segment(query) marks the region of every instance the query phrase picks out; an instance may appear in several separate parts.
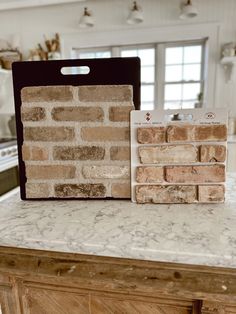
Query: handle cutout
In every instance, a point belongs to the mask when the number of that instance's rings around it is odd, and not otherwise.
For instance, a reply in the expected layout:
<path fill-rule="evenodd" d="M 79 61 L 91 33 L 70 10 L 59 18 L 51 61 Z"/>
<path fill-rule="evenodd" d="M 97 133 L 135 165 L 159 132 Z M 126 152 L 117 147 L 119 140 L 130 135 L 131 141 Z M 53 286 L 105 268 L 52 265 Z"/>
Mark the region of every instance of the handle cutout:
<path fill-rule="evenodd" d="M 61 73 L 64 75 L 86 75 L 90 73 L 90 68 L 87 66 L 72 66 L 70 67 L 62 67 L 61 69 Z"/>

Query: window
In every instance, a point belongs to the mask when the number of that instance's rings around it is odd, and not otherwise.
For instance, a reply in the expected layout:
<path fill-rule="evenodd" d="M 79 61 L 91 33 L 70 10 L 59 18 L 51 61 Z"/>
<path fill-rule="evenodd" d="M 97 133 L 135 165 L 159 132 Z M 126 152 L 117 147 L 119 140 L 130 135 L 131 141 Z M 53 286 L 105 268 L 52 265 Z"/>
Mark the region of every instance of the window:
<path fill-rule="evenodd" d="M 154 109 L 155 91 L 155 48 L 154 46 L 152 47 L 146 47 L 133 49 L 129 48 L 121 48 L 121 56 L 124 57 L 131 57 L 136 56 L 140 57 L 141 61 L 141 99 L 142 109 L 149 110 Z"/>
<path fill-rule="evenodd" d="M 199 94 L 203 92 L 203 45 L 197 44 L 188 44 L 184 45 L 171 47 L 166 46 L 165 50 L 165 58 L 164 101 L 164 109 L 179 109 L 194 108 L 194 104 L 198 101 Z"/>
<path fill-rule="evenodd" d="M 73 57 L 78 58 L 107 58 L 115 56 L 128 57 L 138 56 L 141 60 L 141 110 L 147 110 L 156 109 L 161 107 L 165 109 L 182 109 L 193 108 L 199 97 L 200 93 L 203 94 L 205 87 L 204 70 L 205 40 L 198 41 L 170 43 L 166 44 L 159 44 L 112 47 L 105 47 L 93 49 L 73 49 Z"/>

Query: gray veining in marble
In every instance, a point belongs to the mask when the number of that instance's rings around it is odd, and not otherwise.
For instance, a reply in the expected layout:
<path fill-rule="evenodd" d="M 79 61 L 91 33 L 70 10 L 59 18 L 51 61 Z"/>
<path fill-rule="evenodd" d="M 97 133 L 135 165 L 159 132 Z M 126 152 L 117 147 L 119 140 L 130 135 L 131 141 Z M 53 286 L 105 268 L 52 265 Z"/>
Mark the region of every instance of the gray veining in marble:
<path fill-rule="evenodd" d="M 159 205 L 152 204 L 146 205 L 139 205 L 126 201 L 109 200 L 91 201 L 21 201 L 18 194 L 0 203 L 0 246 L 6 246 L 89 254 L 160 261 L 176 262 L 236 268 L 236 174 L 229 174 L 227 181 L 227 192 L 225 204 Z"/>

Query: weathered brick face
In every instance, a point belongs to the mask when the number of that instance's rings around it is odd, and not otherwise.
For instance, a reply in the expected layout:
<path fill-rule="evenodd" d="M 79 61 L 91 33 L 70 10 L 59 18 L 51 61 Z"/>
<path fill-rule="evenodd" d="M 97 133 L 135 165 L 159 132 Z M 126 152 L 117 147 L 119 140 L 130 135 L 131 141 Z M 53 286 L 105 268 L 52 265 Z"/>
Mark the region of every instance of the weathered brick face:
<path fill-rule="evenodd" d="M 21 92 L 22 106 L 21 111 L 23 126 L 23 135 L 22 158 L 25 163 L 26 175 L 26 198 L 32 198 L 102 198 L 106 197 L 125 198 L 130 198 L 130 140 L 129 117 L 130 111 L 134 109 L 132 86 L 112 86 L 82 86 L 76 87 L 68 86 L 26 87 Z"/>
<path fill-rule="evenodd" d="M 135 184 L 133 192 L 138 203 L 212 203 L 223 202 L 225 190 L 224 186 L 225 178 L 226 144 L 227 132 L 226 125 L 222 124 L 198 124 L 168 123 L 164 126 L 151 127 L 142 127 L 138 126 L 137 130 L 135 147 L 136 161 L 137 165 L 133 174 L 133 178 L 135 177 Z"/>

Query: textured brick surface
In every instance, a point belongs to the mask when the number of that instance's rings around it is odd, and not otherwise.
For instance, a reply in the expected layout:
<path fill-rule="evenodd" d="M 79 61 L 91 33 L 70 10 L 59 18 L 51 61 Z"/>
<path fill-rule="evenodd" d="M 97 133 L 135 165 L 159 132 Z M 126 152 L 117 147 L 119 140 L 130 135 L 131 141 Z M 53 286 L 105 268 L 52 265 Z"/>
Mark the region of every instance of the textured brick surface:
<path fill-rule="evenodd" d="M 171 125 L 167 127 L 167 142 L 171 142 L 192 141 L 223 141 L 227 140 L 227 129 L 225 125 Z"/>
<path fill-rule="evenodd" d="M 49 180 L 54 179 L 68 179 L 75 178 L 75 170 L 76 170 L 75 166 L 63 165 L 28 165 L 26 168 L 26 175 L 27 179 L 45 179 Z"/>
<path fill-rule="evenodd" d="M 164 146 L 148 147 L 139 147 L 139 154 L 141 162 L 142 163 L 146 164 L 151 163 L 181 163 L 196 162 L 198 157 L 198 152 L 197 148 L 192 145 L 162 145 Z"/>
<path fill-rule="evenodd" d="M 78 146 L 74 147 L 70 146 L 65 146 L 67 147 L 54 147 L 53 152 L 53 156 L 54 160 L 100 160 L 104 159 L 105 152 L 105 148 L 97 146 Z"/>
<path fill-rule="evenodd" d="M 148 128 L 138 128 L 137 131 L 137 139 L 138 143 L 143 144 L 153 144 L 164 143 L 166 138 L 165 129 L 164 127 L 150 127 Z"/>
<path fill-rule="evenodd" d="M 26 196 L 29 198 L 45 198 L 49 197 L 49 185 L 46 183 L 26 183 Z"/>
<path fill-rule="evenodd" d="M 103 101 L 104 102 L 125 101 L 132 101 L 132 88 L 131 86 L 119 85 L 110 85 L 104 86 L 80 86 L 79 89 L 79 99 L 80 101 L 89 102 L 99 102 Z"/>
<path fill-rule="evenodd" d="M 84 177 L 88 179 L 92 179 L 90 178 L 97 179 L 122 179 L 120 178 L 126 179 L 124 178 L 128 179 L 130 176 L 130 168 L 127 166 L 112 166 L 108 165 L 110 166 L 84 166 L 82 172 Z"/>
<path fill-rule="evenodd" d="M 98 107 L 57 107 L 52 109 L 52 118 L 57 121 L 81 121 L 79 122 L 88 121 L 103 121 L 104 115 L 102 108 Z"/>
<path fill-rule="evenodd" d="M 165 169 L 165 178 L 167 182 L 172 183 L 211 183 L 224 182 L 225 180 L 225 166 L 223 165 L 215 165 L 203 166 L 199 165 L 201 166 L 166 166 Z"/>
<path fill-rule="evenodd" d="M 193 203 L 197 198 L 197 190 L 196 186 L 179 186 L 177 185 L 173 186 L 143 185 L 145 186 L 139 185 L 141 186 L 136 186 L 136 199 L 138 203 L 150 203 L 148 202 L 155 203 Z"/>
<path fill-rule="evenodd" d="M 22 157 L 24 161 L 30 160 L 35 161 L 39 161 L 48 160 L 49 157 L 47 148 L 34 146 L 28 146 L 24 145 L 22 148 Z"/>
<path fill-rule="evenodd" d="M 55 187 L 55 195 L 60 198 L 72 197 L 93 198 L 101 198 L 105 197 L 106 193 L 106 189 L 104 185 L 102 184 L 57 184 Z"/>
<path fill-rule="evenodd" d="M 199 151 L 200 149 L 200 161 L 203 162 L 224 162 L 226 159 L 226 147 L 222 145 L 201 145 Z"/>
<path fill-rule="evenodd" d="M 105 127 L 83 127 L 81 130 L 81 137 L 83 140 L 92 141 L 128 141 L 130 136 L 130 131 L 128 127 L 109 127 L 103 126 Z"/>
<path fill-rule="evenodd" d="M 199 202 L 223 202 L 224 200 L 225 189 L 224 185 L 209 185 L 211 186 L 205 185 L 198 187 L 198 198 Z"/>
<path fill-rule="evenodd" d="M 71 101 L 73 100 L 73 96 L 72 89 L 70 86 L 41 86 L 39 87 L 24 87 L 21 91 L 21 98 L 23 102 L 42 102 L 61 101 L 59 102 Z"/>
<path fill-rule="evenodd" d="M 34 197 L 44 198 L 48 197 L 85 198 L 107 197 L 130 198 L 130 139 L 129 114 L 133 107 L 133 87 L 124 85 L 98 86 L 46 86 L 24 88 L 21 93 L 22 105 L 21 109 L 23 129 L 22 157 L 25 167 L 25 173 L 30 190 L 29 195 L 39 193 Z M 37 193 L 36 189 L 37 183 L 41 184 L 48 184 L 47 188 L 43 185 Z"/>
<path fill-rule="evenodd" d="M 109 112 L 109 117 L 110 121 L 119 122 L 125 121 L 129 122 L 130 116 L 130 111 L 135 108 L 129 106 L 122 106 L 118 107 L 110 107 Z"/>
<path fill-rule="evenodd" d="M 23 107 L 22 105 L 21 110 L 21 117 L 22 121 L 39 121 L 44 120 L 46 116 L 45 111 L 45 109 L 40 107 Z"/>
<path fill-rule="evenodd" d="M 112 197 L 117 198 L 130 198 L 131 196 L 131 190 L 130 183 L 116 183 L 112 184 L 112 192 L 111 190 Z"/>
<path fill-rule="evenodd" d="M 110 148 L 110 159 L 113 160 L 130 160 L 130 147 L 120 146 L 114 146 Z"/>
<path fill-rule="evenodd" d="M 149 166 L 151 167 L 137 167 L 136 170 L 136 181 L 139 183 L 160 183 L 164 181 L 164 168 L 162 167 L 153 167 Z"/>
<path fill-rule="evenodd" d="M 74 139 L 75 135 L 74 128 L 70 127 L 25 127 L 24 130 L 24 140 L 35 141 L 56 141 L 54 142 L 61 141 L 69 141 L 73 139 Z"/>

